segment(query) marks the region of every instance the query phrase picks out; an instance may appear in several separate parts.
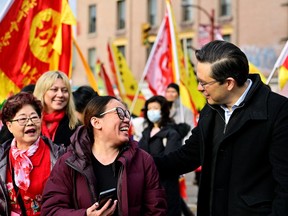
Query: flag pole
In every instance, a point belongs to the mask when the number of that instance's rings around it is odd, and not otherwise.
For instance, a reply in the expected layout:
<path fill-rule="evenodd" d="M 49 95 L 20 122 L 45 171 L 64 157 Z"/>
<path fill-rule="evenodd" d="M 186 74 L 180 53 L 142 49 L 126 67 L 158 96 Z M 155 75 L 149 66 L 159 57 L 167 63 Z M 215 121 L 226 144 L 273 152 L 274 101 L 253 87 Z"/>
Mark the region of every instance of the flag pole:
<path fill-rule="evenodd" d="M 171 9 L 171 4 L 169 0 L 166 0 L 167 10 L 168 14 L 168 18 L 170 26 L 170 33 L 172 41 L 172 48 L 173 52 L 172 52 L 174 57 L 175 63 L 175 72 L 176 83 L 180 84 L 179 83 L 180 78 L 179 65 L 177 50 L 177 47 L 175 35 L 174 23 L 173 21 Z"/>
<path fill-rule="evenodd" d="M 273 76 L 277 69 L 275 66 L 274 66 L 270 74 L 269 73 L 269 77 L 267 79 L 266 83 L 268 86 Z"/>
<path fill-rule="evenodd" d="M 275 63 L 275 64 L 272 71 L 269 76 L 266 82 L 267 86 L 269 84 L 276 70 L 282 65 L 285 58 L 288 54 L 288 40 L 287 40 L 285 45 L 280 54 L 276 62 Z"/>
<path fill-rule="evenodd" d="M 168 0 L 166 0 L 167 10 L 168 14 L 168 18 L 170 26 L 170 32 L 172 43 L 172 52 L 174 57 L 175 69 L 175 74 L 176 82 L 179 86 L 180 89 L 180 74 L 179 57 L 177 51 L 177 44 L 175 35 L 176 33 L 174 27 L 174 21 L 172 15 L 171 2 Z M 179 94 L 180 115 L 181 122 L 184 122 L 184 114 L 183 105 L 181 101 L 181 94 Z"/>
<path fill-rule="evenodd" d="M 77 42 L 73 36 L 73 42 L 77 51 L 79 55 L 83 65 L 89 82 L 91 86 L 95 91 L 99 92 L 98 85 L 96 80 L 91 69 L 90 68 Z"/>
<path fill-rule="evenodd" d="M 160 41 L 160 35 L 162 34 L 158 34 L 164 30 L 165 23 L 165 19 L 164 18 L 160 26 L 159 31 L 158 33 L 155 41 L 150 52 L 148 59 L 144 68 L 144 70 L 140 80 L 138 84 L 138 86 L 137 90 L 130 107 L 130 112 L 132 112 L 134 108 L 138 97 L 140 92 L 140 86 L 142 86 L 144 82 L 144 80 L 147 74 L 148 70 L 148 68 L 152 60 L 154 55 L 152 54 L 154 53 L 156 49 L 156 44 L 157 46 L 159 39 Z"/>

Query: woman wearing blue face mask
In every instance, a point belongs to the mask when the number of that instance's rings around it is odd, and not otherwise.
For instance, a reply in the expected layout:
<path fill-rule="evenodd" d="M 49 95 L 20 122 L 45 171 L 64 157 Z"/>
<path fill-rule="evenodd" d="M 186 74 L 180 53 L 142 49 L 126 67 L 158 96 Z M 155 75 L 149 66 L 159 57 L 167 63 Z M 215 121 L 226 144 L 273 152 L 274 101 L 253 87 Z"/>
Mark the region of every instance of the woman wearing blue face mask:
<path fill-rule="evenodd" d="M 139 141 L 139 147 L 143 149 L 149 153 L 153 156 L 162 156 L 167 154 L 172 151 L 174 151 L 182 145 L 182 138 L 176 130 L 176 125 L 173 119 L 169 117 L 170 111 L 170 107 L 168 101 L 162 96 L 153 96 L 145 102 L 144 118 L 147 123 L 147 126 L 142 133 L 142 137 Z M 181 199 L 179 189 L 179 177 L 178 175 L 166 177 L 160 175 L 161 185 L 165 188 L 167 199 L 168 208 L 167 215 L 170 216 L 181 216 L 181 207 L 180 203 Z"/>

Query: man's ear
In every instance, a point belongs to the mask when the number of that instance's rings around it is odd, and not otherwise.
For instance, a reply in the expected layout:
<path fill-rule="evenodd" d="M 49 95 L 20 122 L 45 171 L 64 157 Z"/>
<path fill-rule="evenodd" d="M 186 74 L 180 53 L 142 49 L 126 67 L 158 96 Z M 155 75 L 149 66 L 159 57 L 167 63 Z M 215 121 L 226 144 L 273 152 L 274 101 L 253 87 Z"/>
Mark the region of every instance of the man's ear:
<path fill-rule="evenodd" d="M 227 84 L 228 84 L 227 88 L 230 92 L 234 87 L 236 85 L 237 85 L 235 80 L 232 78 L 227 78 L 226 80 Z"/>
<path fill-rule="evenodd" d="M 96 129 L 101 129 L 102 127 L 102 123 L 101 119 L 100 119 L 96 117 L 92 117 L 90 121 L 91 125 Z"/>

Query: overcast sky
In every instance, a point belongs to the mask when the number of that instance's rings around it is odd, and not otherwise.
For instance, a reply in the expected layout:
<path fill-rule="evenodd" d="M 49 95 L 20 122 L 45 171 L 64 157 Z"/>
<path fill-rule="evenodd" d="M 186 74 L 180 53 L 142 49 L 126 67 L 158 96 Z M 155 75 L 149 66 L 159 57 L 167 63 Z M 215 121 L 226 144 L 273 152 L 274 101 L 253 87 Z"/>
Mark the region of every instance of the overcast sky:
<path fill-rule="evenodd" d="M 1 21 L 4 15 L 4 13 L 7 9 L 7 7 L 8 7 L 11 2 L 12 4 L 12 0 L 0 0 L 0 21 Z"/>

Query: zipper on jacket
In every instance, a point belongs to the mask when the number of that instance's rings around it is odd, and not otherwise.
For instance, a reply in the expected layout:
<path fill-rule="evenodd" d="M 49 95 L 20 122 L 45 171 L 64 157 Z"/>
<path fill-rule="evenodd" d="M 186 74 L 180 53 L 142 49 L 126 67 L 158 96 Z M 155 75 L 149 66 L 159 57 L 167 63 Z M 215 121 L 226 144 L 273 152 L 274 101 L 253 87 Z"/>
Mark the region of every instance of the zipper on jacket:
<path fill-rule="evenodd" d="M 95 197 L 93 191 L 91 191 L 91 189 L 90 184 L 86 175 L 80 170 L 68 161 L 65 161 L 65 163 L 73 169 L 78 172 L 83 176 L 85 177 L 87 184 L 89 187 L 89 191 L 91 196 L 93 200 L 93 203 L 96 201 L 94 200 L 98 201 L 98 197 L 96 195 Z M 76 188 L 76 185 L 75 186 Z"/>
<path fill-rule="evenodd" d="M 121 196 L 121 192 L 122 184 L 121 177 L 123 173 L 124 167 L 124 166 L 121 162 L 121 166 L 118 173 L 117 189 L 117 196 L 118 204 L 117 202 L 118 208 L 117 207 L 118 213 L 119 216 L 121 216 L 122 215 L 120 209 L 122 205 L 121 206 L 121 202 L 122 202 L 120 198 Z"/>
<path fill-rule="evenodd" d="M 218 109 L 215 108 L 209 104 L 207 105 L 211 107 L 210 108 L 214 110 L 218 113 L 220 117 L 223 121 L 224 123 L 224 127 L 223 134 L 225 134 L 227 128 L 227 124 L 226 123 L 225 118 L 223 118 L 223 117 Z"/>
<path fill-rule="evenodd" d="M 211 109 L 215 110 L 219 115 L 220 117 L 224 122 L 225 123 L 223 133 L 224 135 L 226 132 L 227 126 L 229 122 L 228 120 L 228 123 L 226 123 L 225 118 L 223 118 L 219 110 L 215 108 L 209 104 L 207 105 L 209 105 Z M 229 120 L 231 119 L 234 114 L 234 113 L 237 109 L 242 108 L 245 104 L 246 103 L 242 103 L 237 107 L 235 108 L 231 115 Z"/>

